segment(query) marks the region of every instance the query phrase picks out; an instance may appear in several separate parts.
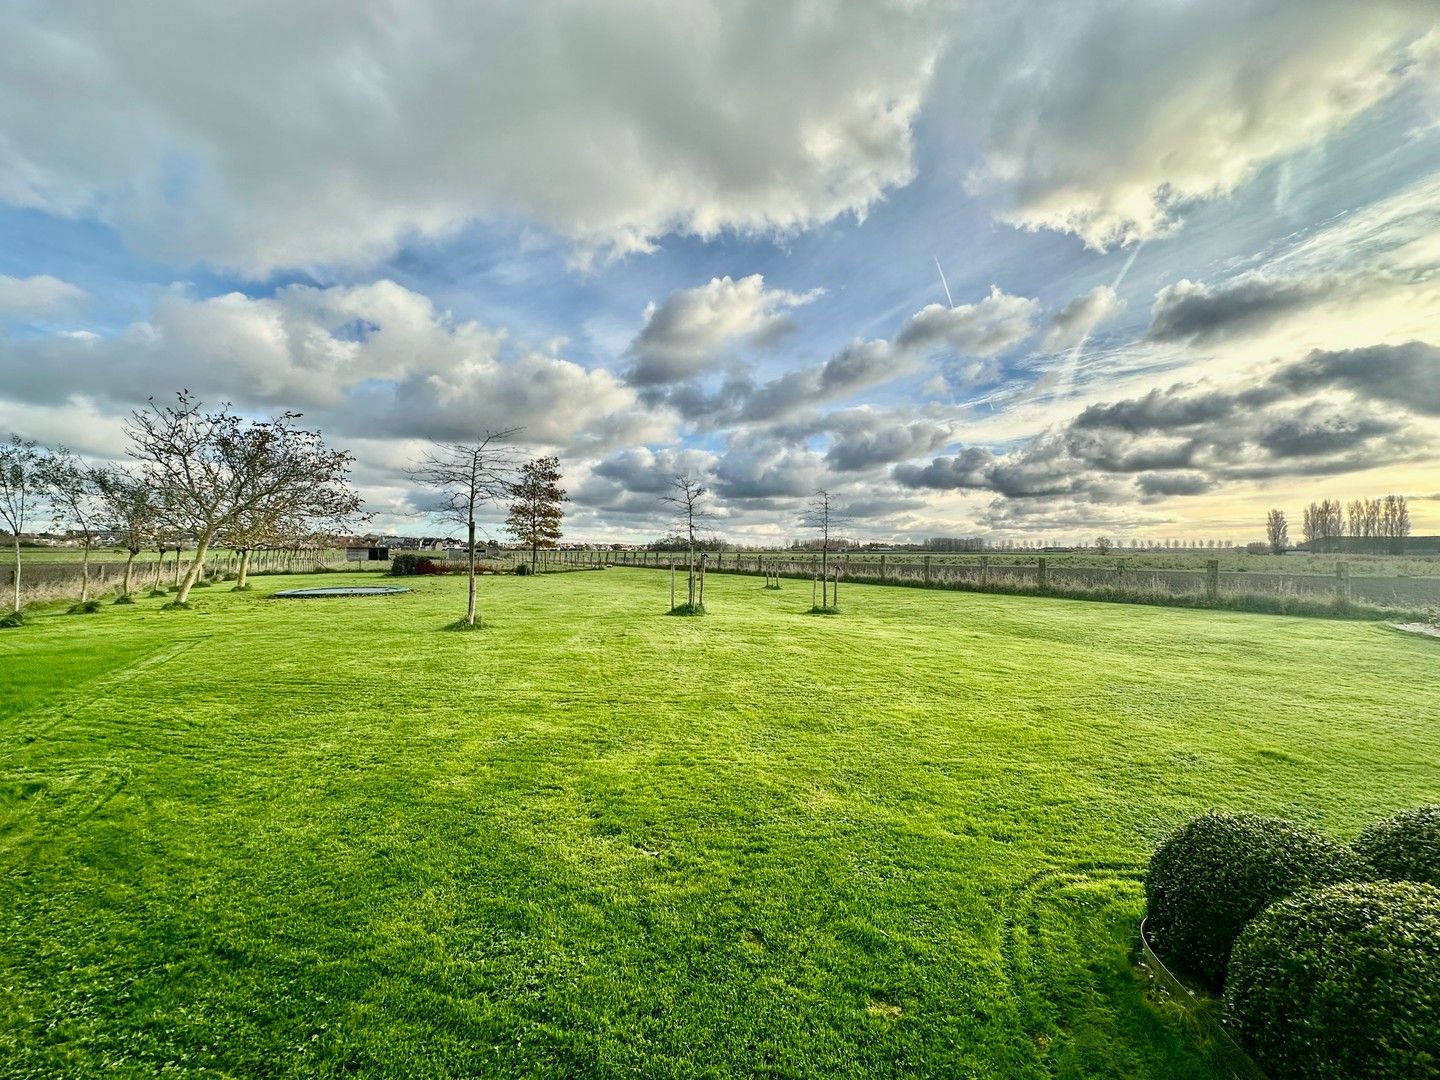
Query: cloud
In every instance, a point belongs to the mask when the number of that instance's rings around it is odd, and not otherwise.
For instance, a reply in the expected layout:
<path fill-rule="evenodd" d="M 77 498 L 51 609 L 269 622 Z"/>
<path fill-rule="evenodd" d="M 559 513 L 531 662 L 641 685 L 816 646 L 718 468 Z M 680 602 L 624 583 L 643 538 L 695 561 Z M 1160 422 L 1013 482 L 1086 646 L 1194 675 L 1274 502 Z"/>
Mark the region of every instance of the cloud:
<path fill-rule="evenodd" d="M 1169 234 L 1179 227 L 1186 203 L 1229 195 L 1264 166 L 1324 140 L 1411 81 L 1431 77 L 1414 42 L 1434 24 L 1433 8 L 1410 0 L 1278 0 L 1266 3 L 1215 4 L 1198 0 L 1161 4 L 1132 0 L 1101 5 L 1046 6 L 1044 19 L 1025 6 L 995 36 L 979 35 L 962 46 L 967 77 L 962 91 L 977 110 L 983 159 L 969 179 L 972 190 L 1000 197 L 1002 218 L 1026 229 L 1052 229 L 1073 233 L 1099 250 Z"/>
<path fill-rule="evenodd" d="M 1332 352 L 1315 351 L 1300 360 L 1280 366 L 1250 385 L 1219 387 L 1203 383 L 1180 384 L 1116 402 L 1091 405 L 1070 420 L 1001 455 L 976 445 L 924 462 L 898 464 L 891 473 L 902 486 L 915 489 L 991 492 L 1006 499 L 1122 503 L 1201 494 L 1221 485 L 1286 477 L 1327 476 L 1420 460 L 1431 453 L 1438 433 L 1419 418 L 1440 414 L 1440 349 L 1423 343 Z"/>
<path fill-rule="evenodd" d="M 626 443 L 673 435 L 668 419 L 643 407 L 632 390 L 605 369 L 588 369 L 547 351 L 511 345 L 505 331 L 454 319 L 425 296 L 384 280 L 364 285 L 324 288 L 293 284 L 261 299 L 235 293 L 199 300 L 177 291 L 161 294 L 149 318 L 110 336 L 63 336 L 0 342 L 0 366 L 6 370 L 5 397 L 54 406 L 79 398 L 127 408 L 185 385 L 207 401 L 231 400 L 239 407 L 257 410 L 299 408 L 333 434 L 370 438 L 460 439 L 479 430 L 523 427 L 526 441 L 582 452 L 601 452 Z"/>
<path fill-rule="evenodd" d="M 70 311 L 79 306 L 87 297 L 86 292 L 77 286 L 49 275 L 40 275 L 22 278 L 0 274 L 0 315 L 13 315 L 23 317 L 41 317 Z"/>
<path fill-rule="evenodd" d="M 1205 344 L 1240 334 L 1264 330 L 1286 317 L 1324 302 L 1343 290 L 1353 292 L 1362 289 L 1362 285 L 1333 276 L 1301 280 L 1274 279 L 1259 275 L 1248 275 L 1218 288 L 1185 279 L 1163 288 L 1156 295 L 1146 336 L 1151 341 Z"/>
<path fill-rule="evenodd" d="M 759 1 L 658 7 L 644 0 L 485 5 L 356 3 L 333 0 L 245 11 L 202 5 L 97 6 L 84 12 L 44 5 L 11 22 L 0 72 L 0 201 L 110 223 L 146 252 L 232 268 L 256 277 L 284 267 L 367 266 L 409 238 L 446 236 L 472 220 L 533 223 L 589 252 L 617 255 L 648 250 L 664 235 L 781 234 L 865 211 L 913 175 L 912 128 L 946 37 L 937 5 L 866 0 L 795 6 Z"/>
<path fill-rule="evenodd" d="M 952 308 L 937 304 L 928 305 L 913 316 L 895 337 L 896 350 L 913 353 L 926 353 L 942 348 L 964 356 L 992 357 L 1020 343 L 1031 335 L 1040 306 L 1034 300 L 1004 293 L 998 286 L 992 286 L 989 294 L 979 302 Z"/>
<path fill-rule="evenodd" d="M 625 378 L 633 385 L 643 386 L 674 383 L 699 375 L 715 366 L 728 346 L 739 340 L 758 347 L 770 345 L 795 328 L 788 311 L 813 301 L 823 290 L 800 293 L 765 288 L 762 275 L 753 274 L 736 281 L 728 277 L 714 278 L 704 286 L 672 292 L 663 302 L 646 306 L 644 326 L 626 353 L 634 361 Z"/>
<path fill-rule="evenodd" d="M 1011 295 L 994 286 L 981 301 L 955 308 L 929 304 L 904 322 L 894 339 L 854 339 L 822 363 L 791 371 L 760 384 L 743 375 L 726 379 L 716 388 L 708 391 L 695 381 L 660 389 L 653 388 L 644 398 L 650 404 L 668 406 L 690 421 L 713 427 L 741 424 L 774 423 L 803 410 L 842 400 L 862 390 L 917 373 L 928 358 L 938 353 L 956 354 L 978 362 L 992 358 L 1030 337 L 1040 305 L 1032 299 Z M 983 372 L 971 368 L 968 375 L 977 379 Z"/>
<path fill-rule="evenodd" d="M 942 448 L 953 439 L 953 427 L 949 424 L 922 418 L 903 423 L 895 413 L 882 413 L 866 407 L 837 413 L 827 417 L 823 427 L 834 435 L 825 455 L 825 463 L 836 472 L 856 472 L 907 460 Z"/>
<path fill-rule="evenodd" d="M 1088 337 L 1100 323 L 1119 313 L 1124 307 L 1124 302 L 1112 286 L 1099 285 L 1068 303 L 1048 321 L 1042 348 L 1046 353 L 1054 353 L 1073 347 Z"/>

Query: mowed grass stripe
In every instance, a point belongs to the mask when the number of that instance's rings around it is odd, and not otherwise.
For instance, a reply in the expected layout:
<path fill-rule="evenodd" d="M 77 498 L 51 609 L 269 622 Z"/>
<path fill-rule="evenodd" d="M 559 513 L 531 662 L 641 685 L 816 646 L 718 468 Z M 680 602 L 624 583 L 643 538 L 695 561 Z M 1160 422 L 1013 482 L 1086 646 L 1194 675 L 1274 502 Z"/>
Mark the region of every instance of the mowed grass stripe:
<path fill-rule="evenodd" d="M 861 586 L 846 587 L 840 618 L 812 618 L 803 582 L 766 592 L 757 578 L 711 577 L 705 619 L 670 619 L 666 574 L 615 570 L 481 581 L 482 632 L 444 632 L 463 605 L 463 581 L 417 579 L 411 596 L 280 602 L 264 593 L 318 579 L 261 577 L 253 594 L 204 589 L 195 613 L 159 613 L 157 599 L 87 617 L 53 616 L 0 636 L 1 820 L 19 820 L 0 848 L 0 1075 L 369 1075 L 1216 1076 L 1177 1023 L 1139 995 L 1127 961 L 1142 903 L 1139 876 L 1153 842 L 1183 816 L 1213 806 L 1291 815 L 1347 837 L 1378 814 L 1429 798 L 1440 784 L 1435 645 L 1371 625 Z"/>

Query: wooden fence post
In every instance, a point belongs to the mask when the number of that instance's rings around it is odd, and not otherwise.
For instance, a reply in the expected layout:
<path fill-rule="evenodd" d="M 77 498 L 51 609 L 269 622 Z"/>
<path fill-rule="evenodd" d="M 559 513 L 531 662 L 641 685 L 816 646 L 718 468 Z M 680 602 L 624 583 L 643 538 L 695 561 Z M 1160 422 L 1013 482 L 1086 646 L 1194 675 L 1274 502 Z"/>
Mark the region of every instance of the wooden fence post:
<path fill-rule="evenodd" d="M 879 576 L 882 583 L 886 582 L 886 555 L 882 553 L 879 560 Z"/>
<path fill-rule="evenodd" d="M 1206 564 L 1206 598 L 1208 603 L 1215 603 L 1218 599 L 1219 575 L 1219 560 L 1208 560 Z"/>
<path fill-rule="evenodd" d="M 1040 556 L 1037 561 L 1037 589 L 1043 591 L 1048 589 L 1048 566 L 1046 558 Z"/>
<path fill-rule="evenodd" d="M 1350 588 L 1348 562 L 1344 561 L 1338 561 L 1336 567 L 1336 603 L 1343 606 L 1350 602 Z"/>
<path fill-rule="evenodd" d="M 930 556 L 926 554 L 923 558 L 923 582 L 927 587 L 930 583 Z"/>

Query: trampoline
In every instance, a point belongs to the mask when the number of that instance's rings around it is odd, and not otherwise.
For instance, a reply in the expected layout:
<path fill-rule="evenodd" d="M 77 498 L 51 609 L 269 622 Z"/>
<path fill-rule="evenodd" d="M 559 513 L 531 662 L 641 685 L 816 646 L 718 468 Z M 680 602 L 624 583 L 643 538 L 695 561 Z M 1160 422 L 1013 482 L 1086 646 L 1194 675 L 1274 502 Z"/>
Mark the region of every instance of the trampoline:
<path fill-rule="evenodd" d="M 410 593 L 412 589 L 392 586 L 340 586 L 338 587 L 322 587 L 298 589 L 280 591 L 273 594 L 274 598 L 316 598 L 388 595 Z"/>

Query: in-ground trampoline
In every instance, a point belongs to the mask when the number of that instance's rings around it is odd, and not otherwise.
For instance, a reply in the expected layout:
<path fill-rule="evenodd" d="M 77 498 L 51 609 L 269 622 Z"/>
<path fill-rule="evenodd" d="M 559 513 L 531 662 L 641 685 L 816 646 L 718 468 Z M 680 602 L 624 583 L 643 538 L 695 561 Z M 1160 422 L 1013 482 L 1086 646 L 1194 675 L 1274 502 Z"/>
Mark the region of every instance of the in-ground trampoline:
<path fill-rule="evenodd" d="M 408 593 L 413 590 L 407 588 L 388 586 L 338 586 L 297 589 L 280 591 L 273 594 L 273 598 L 317 598 L 388 595 Z"/>

